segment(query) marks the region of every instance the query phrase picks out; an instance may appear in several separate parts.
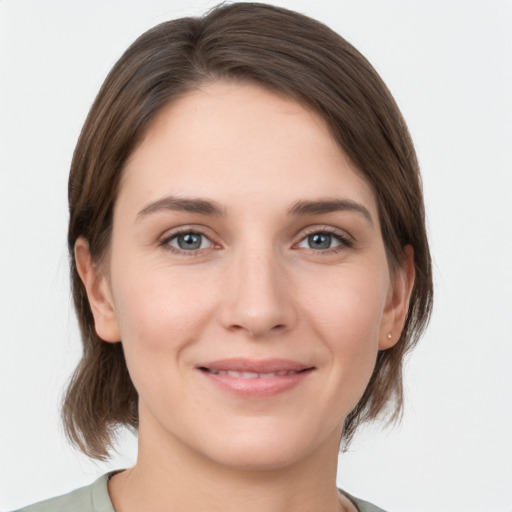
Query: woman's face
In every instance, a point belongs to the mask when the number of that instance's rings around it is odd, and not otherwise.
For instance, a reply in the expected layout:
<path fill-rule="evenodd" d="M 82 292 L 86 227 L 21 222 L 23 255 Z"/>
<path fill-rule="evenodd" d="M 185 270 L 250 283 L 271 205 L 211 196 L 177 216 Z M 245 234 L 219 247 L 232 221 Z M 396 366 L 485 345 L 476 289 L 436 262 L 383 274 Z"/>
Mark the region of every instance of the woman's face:
<path fill-rule="evenodd" d="M 399 335 L 408 298 L 408 280 L 403 276 L 391 280 L 374 195 L 333 140 L 322 118 L 293 101 L 253 85 L 213 83 L 182 97 L 162 111 L 127 164 L 115 208 L 110 250 L 88 288 L 99 336 L 108 341 L 122 341 L 130 374 L 140 397 L 140 440 L 150 445 L 183 449 L 229 467 L 274 468 L 285 466 L 327 450 L 336 452 L 344 418 L 358 402 L 372 373 L 378 349 L 391 347 Z M 87 274 L 87 250 L 78 243 L 77 256 L 83 276 Z"/>

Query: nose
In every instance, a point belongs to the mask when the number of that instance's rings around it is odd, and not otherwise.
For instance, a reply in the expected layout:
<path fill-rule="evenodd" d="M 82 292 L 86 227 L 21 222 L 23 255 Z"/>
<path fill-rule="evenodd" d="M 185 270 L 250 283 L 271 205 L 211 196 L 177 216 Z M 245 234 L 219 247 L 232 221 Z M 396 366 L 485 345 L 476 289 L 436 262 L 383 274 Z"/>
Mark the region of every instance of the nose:
<path fill-rule="evenodd" d="M 256 254 L 254 250 L 250 255 L 245 252 L 233 257 L 227 269 L 222 303 L 219 312 L 220 323 L 227 329 L 231 331 L 242 331 L 253 338 L 261 338 L 291 329 L 294 325 L 297 318 L 292 299 L 293 293 L 286 271 L 273 254 Z"/>

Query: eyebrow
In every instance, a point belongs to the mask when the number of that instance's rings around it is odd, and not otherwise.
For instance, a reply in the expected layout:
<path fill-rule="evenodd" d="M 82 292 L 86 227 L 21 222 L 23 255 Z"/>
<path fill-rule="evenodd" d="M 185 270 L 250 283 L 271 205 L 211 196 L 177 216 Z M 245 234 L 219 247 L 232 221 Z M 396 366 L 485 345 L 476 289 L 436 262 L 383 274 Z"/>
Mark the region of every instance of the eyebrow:
<path fill-rule="evenodd" d="M 212 201 L 198 198 L 182 198 L 173 196 L 169 196 L 153 202 L 144 207 L 137 215 L 137 220 L 156 212 L 165 211 L 191 212 L 206 215 L 225 216 L 224 210 Z M 297 216 L 304 215 L 317 215 L 330 213 L 340 211 L 353 211 L 362 214 L 373 226 L 373 220 L 369 211 L 362 205 L 352 200 L 333 198 L 335 199 L 313 200 L 300 200 L 293 204 L 288 211 L 289 215 Z"/>
<path fill-rule="evenodd" d="M 352 211 L 362 214 L 373 226 L 373 219 L 368 209 L 362 205 L 352 200 L 346 199 L 332 198 L 334 199 L 314 200 L 315 201 L 304 200 L 298 201 L 292 205 L 288 213 L 291 215 L 314 215 L 325 214 L 340 211 Z"/>
<path fill-rule="evenodd" d="M 137 219 L 139 219 L 154 213 L 162 211 L 176 211 L 191 212 L 206 215 L 210 215 L 221 216 L 225 215 L 223 210 L 216 204 L 210 201 L 198 198 L 181 198 L 173 196 L 169 196 L 153 202 L 144 207 L 137 215 Z"/>

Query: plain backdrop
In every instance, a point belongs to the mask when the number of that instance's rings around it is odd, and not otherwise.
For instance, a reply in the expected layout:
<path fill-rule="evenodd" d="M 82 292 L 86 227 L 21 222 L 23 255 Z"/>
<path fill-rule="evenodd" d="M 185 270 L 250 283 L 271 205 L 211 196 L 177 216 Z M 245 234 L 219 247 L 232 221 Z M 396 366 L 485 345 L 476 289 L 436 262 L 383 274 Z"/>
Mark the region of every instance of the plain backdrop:
<path fill-rule="evenodd" d="M 435 264 L 436 306 L 429 330 L 408 362 L 406 376 L 406 410 L 402 425 L 394 429 L 369 428 L 358 437 L 349 452 L 340 458 L 339 486 L 392 512 L 512 512 L 512 298 L 512 166 L 512 0 L 284 0 L 274 2 L 320 19 L 348 39 L 372 62 L 392 91 L 410 127 L 422 168 L 432 250 Z M 4 511 L 84 485 L 111 468 L 122 468 L 134 462 L 136 447 L 132 435 L 122 436 L 120 454 L 107 464 L 91 462 L 68 447 L 60 428 L 58 408 L 63 387 L 80 355 L 80 342 L 69 297 L 66 245 L 67 203 L 67 174 L 75 142 L 92 100 L 111 66 L 137 36 L 160 21 L 191 14 L 199 14 L 216 3 L 202 0 L 0 0 L 0 510 Z"/>

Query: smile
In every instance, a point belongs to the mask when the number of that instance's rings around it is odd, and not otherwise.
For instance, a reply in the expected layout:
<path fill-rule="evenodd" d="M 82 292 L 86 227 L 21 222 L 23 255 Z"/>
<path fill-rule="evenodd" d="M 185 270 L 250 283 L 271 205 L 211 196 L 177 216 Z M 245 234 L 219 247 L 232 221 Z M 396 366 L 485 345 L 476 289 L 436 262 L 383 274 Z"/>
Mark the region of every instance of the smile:
<path fill-rule="evenodd" d="M 257 360 L 238 358 L 215 361 L 201 364 L 196 367 L 216 389 L 241 398 L 266 399 L 287 392 L 300 385 L 308 376 L 314 373 L 315 367 L 291 360 L 275 359 Z"/>
<path fill-rule="evenodd" d="M 215 375 L 228 375 L 232 377 L 242 378 L 247 379 L 265 378 L 280 377 L 300 373 L 295 371 L 281 371 L 264 373 L 250 372 L 244 372 L 228 370 L 214 370 L 207 368 L 202 369 Z"/>

